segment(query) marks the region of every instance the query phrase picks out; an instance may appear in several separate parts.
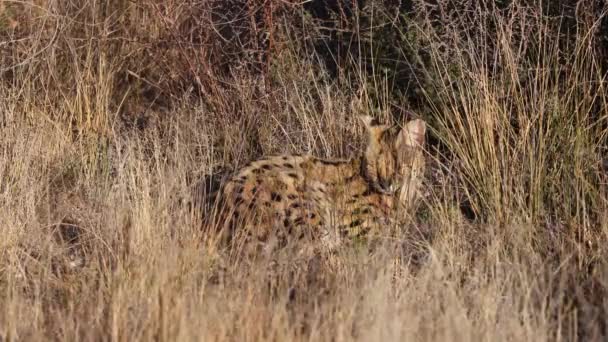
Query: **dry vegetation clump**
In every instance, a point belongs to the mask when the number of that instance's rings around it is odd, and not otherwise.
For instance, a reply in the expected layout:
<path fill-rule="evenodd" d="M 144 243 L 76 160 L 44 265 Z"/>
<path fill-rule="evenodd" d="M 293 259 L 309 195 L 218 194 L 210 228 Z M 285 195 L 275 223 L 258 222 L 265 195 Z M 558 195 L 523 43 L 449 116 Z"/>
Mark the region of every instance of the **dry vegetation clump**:
<path fill-rule="evenodd" d="M 608 334 L 608 228 L 606 147 L 608 108 L 606 7 L 593 2 L 547 7 L 540 1 L 485 2 L 439 1 L 433 5 L 417 0 L 390 7 L 373 0 L 347 2 L 243 1 L 28 1 L 0 1 L 0 309 L 0 340 L 419 340 L 604 340 Z M 193 215 L 188 204 L 198 180 L 223 168 L 227 173 L 254 158 L 273 153 L 309 152 L 322 157 L 347 157 L 357 152 L 362 144 L 355 114 L 366 113 L 386 119 L 404 120 L 408 108 L 427 121 L 432 131 L 428 143 L 429 168 L 423 203 L 409 225 L 390 228 L 385 240 L 341 249 L 334 254 L 303 257 L 285 250 L 271 260 L 230 258 L 223 246 L 210 242 L 200 231 L 201 216 Z"/>

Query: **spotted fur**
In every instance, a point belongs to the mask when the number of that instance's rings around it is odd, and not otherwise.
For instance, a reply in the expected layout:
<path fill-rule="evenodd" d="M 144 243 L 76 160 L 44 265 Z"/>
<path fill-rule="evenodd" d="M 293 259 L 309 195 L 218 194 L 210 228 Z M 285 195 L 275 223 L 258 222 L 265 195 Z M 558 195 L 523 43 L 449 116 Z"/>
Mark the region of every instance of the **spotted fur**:
<path fill-rule="evenodd" d="M 274 240 L 282 244 L 291 239 L 299 240 L 306 237 L 321 241 L 327 247 L 334 248 L 344 240 L 367 235 L 374 229 L 385 227 L 395 210 L 404 210 L 414 199 L 421 180 L 421 173 L 424 167 L 422 146 L 424 141 L 426 126 L 423 120 L 412 120 L 403 127 L 380 125 L 369 117 L 363 117 L 367 138 L 365 151 L 360 157 L 347 160 L 329 160 L 308 156 L 289 155 L 269 157 L 252 162 L 239 171 L 224 184 L 219 193 L 220 202 L 215 223 L 222 231 L 225 238 L 232 239 L 236 236 L 244 236 L 247 240 L 265 243 Z"/>

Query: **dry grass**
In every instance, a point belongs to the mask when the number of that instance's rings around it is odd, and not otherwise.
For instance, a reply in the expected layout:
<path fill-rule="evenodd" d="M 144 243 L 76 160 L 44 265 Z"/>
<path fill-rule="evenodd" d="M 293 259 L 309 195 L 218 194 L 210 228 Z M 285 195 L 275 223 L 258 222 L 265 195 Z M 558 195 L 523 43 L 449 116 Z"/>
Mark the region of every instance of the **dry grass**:
<path fill-rule="evenodd" d="M 300 7 L 277 2 L 273 8 L 257 8 L 252 1 L 194 2 L 145 0 L 140 2 L 115 1 L 107 4 L 7 1 L 0 3 L 0 260 L 0 340 L 335 340 L 462 340 L 600 340 L 607 336 L 608 237 L 604 158 L 608 109 L 605 73 L 596 47 L 601 18 L 581 13 L 576 33 L 560 33 L 560 19 L 547 17 L 536 7 L 513 3 L 511 12 L 490 8 L 461 12 L 439 1 L 446 13 L 462 14 L 437 17 L 419 2 L 406 33 L 412 37 L 403 51 L 421 50 L 415 67 L 421 71 L 422 96 L 430 109 L 421 113 L 433 130 L 428 156 L 431 165 L 424 200 L 412 222 L 374 248 L 344 248 L 335 254 L 303 258 L 286 251 L 275 257 L 279 264 L 271 267 L 265 257 L 254 260 L 229 258 L 221 245 L 201 244 L 200 217 L 193 216 L 183 204 L 196 180 L 222 166 L 233 169 L 263 154 L 308 152 L 325 157 L 346 157 L 358 152 L 360 131 L 353 114 L 368 113 L 390 120 L 388 82 L 379 71 L 370 78 L 363 71 L 349 84 L 330 78 L 317 57 L 280 20 L 292 20 Z M 69 268 L 70 258 L 84 252 L 87 261 L 83 268 Z M 271 32 L 272 51 L 252 37 Z"/>

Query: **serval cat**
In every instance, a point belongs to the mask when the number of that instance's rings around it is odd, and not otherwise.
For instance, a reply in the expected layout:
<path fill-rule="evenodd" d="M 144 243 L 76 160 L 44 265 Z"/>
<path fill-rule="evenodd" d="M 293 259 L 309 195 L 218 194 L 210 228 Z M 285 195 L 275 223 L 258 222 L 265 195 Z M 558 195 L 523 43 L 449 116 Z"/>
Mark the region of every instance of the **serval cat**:
<path fill-rule="evenodd" d="M 375 233 L 393 221 L 394 213 L 406 210 L 414 200 L 420 184 L 424 167 L 423 145 L 426 131 L 426 123 L 420 119 L 409 121 L 404 127 L 383 125 L 368 116 L 362 116 L 367 135 L 366 148 L 360 157 L 347 160 L 327 160 L 311 156 L 289 155 L 269 157 L 251 162 L 228 180 L 215 195 L 218 200 L 212 225 L 221 231 L 220 237 L 232 242 L 254 243 L 267 251 L 307 237 L 319 242 L 331 250 L 341 244 L 343 240 L 354 239 Z"/>

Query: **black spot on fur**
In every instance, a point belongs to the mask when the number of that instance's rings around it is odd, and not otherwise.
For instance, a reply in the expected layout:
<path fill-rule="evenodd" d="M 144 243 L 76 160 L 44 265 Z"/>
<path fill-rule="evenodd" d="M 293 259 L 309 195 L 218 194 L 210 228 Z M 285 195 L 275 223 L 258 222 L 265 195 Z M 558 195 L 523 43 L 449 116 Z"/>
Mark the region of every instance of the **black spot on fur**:
<path fill-rule="evenodd" d="M 352 211 L 352 215 L 367 214 L 369 214 L 371 210 L 367 207 L 363 208 L 357 208 Z"/>
<path fill-rule="evenodd" d="M 271 208 L 271 203 L 269 202 L 264 202 L 263 204 L 264 206 L 269 208 L 270 206 Z"/>
<path fill-rule="evenodd" d="M 243 187 L 239 187 L 235 189 L 235 192 L 239 194 L 243 194 L 242 193 L 244 189 Z"/>
<path fill-rule="evenodd" d="M 289 209 L 288 208 L 285 212 L 285 216 L 287 217 L 291 217 L 292 211 Z"/>
<path fill-rule="evenodd" d="M 288 199 L 293 200 L 297 199 L 297 195 L 293 194 L 288 194 L 287 197 Z"/>
<path fill-rule="evenodd" d="M 285 163 L 284 162 L 283 167 L 291 169 L 295 168 L 294 167 L 291 163 Z"/>
<path fill-rule="evenodd" d="M 305 223 L 305 219 L 301 217 L 299 217 L 294 220 L 294 224 L 299 226 L 300 225 L 304 225 Z"/>
<path fill-rule="evenodd" d="M 288 173 L 288 176 L 295 179 L 298 179 L 298 175 L 295 173 Z"/>
<path fill-rule="evenodd" d="M 271 200 L 276 202 L 280 202 L 282 200 L 282 196 L 280 194 L 273 192 L 271 194 Z"/>
<path fill-rule="evenodd" d="M 368 187 L 361 195 L 361 196 L 366 197 L 372 195 L 376 193 L 372 188 Z"/>
<path fill-rule="evenodd" d="M 350 223 L 349 227 L 353 228 L 354 227 L 360 226 L 363 222 L 363 221 L 358 219 Z"/>
<path fill-rule="evenodd" d="M 266 164 L 260 167 L 265 170 L 270 170 L 272 167 L 272 165 L 271 165 Z"/>
<path fill-rule="evenodd" d="M 258 192 L 258 190 L 257 186 L 254 186 L 251 191 L 252 194 L 254 194 Z"/>
<path fill-rule="evenodd" d="M 316 218 L 316 214 L 315 213 L 311 213 L 308 215 L 310 219 L 315 219 Z"/>
<path fill-rule="evenodd" d="M 328 160 L 318 159 L 317 161 L 321 163 L 322 164 L 327 165 L 331 165 L 335 166 L 343 164 L 343 162 L 337 161 Z"/>
<path fill-rule="evenodd" d="M 290 206 L 290 208 L 295 209 L 300 208 L 301 206 L 301 204 L 299 203 L 292 203 Z"/>
<path fill-rule="evenodd" d="M 290 220 L 286 218 L 286 219 L 283 220 L 283 223 L 284 227 L 289 227 L 291 224 Z"/>

